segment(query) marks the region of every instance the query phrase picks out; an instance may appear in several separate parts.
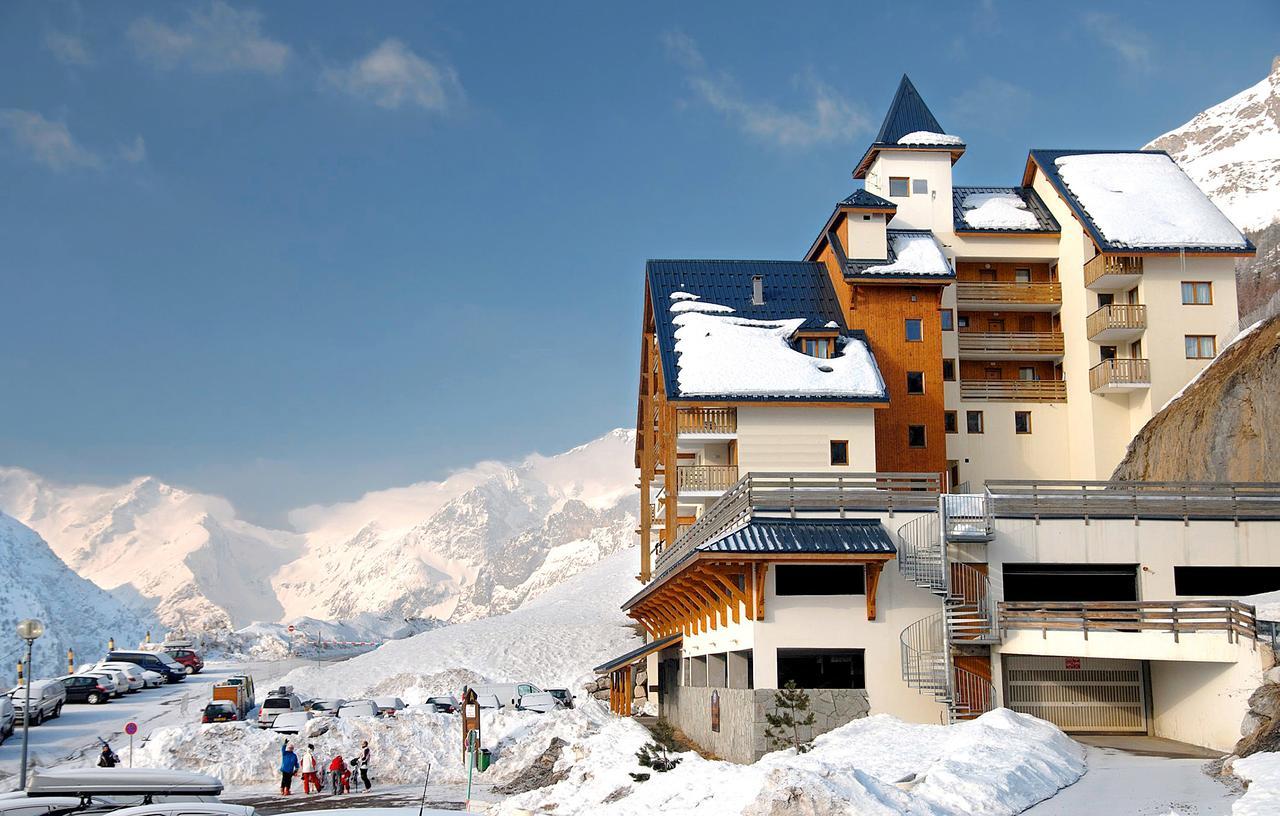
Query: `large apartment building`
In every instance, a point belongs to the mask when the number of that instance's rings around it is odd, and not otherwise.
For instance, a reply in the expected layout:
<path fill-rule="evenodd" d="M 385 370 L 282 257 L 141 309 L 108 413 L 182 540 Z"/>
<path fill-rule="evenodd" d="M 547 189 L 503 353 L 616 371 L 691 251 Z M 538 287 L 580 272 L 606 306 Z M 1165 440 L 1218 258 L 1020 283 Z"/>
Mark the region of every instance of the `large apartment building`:
<path fill-rule="evenodd" d="M 630 714 L 638 695 L 656 695 L 662 712 L 686 733 L 722 756 L 748 762 L 765 751 L 763 711 L 787 681 L 812 691 L 821 729 L 873 711 L 926 722 L 970 717 L 999 704 L 1036 714 L 1070 729 L 1149 733 L 1228 748 L 1249 692 L 1274 657 L 1242 595 L 1280 587 L 1280 486 L 1106 483 L 1134 433 L 1213 359 L 1236 322 L 1233 259 L 1254 248 L 1163 152 L 1031 150 L 1018 186 L 955 187 L 951 174 L 966 145 L 943 129 L 905 76 L 878 134 L 853 171 L 864 185 L 834 207 L 802 260 L 654 260 L 647 263 L 637 422 L 642 589 L 625 606 L 648 634 L 646 646 L 599 667 L 614 678 L 614 710 Z M 634 689 L 636 662 L 647 662 L 647 686 Z"/>

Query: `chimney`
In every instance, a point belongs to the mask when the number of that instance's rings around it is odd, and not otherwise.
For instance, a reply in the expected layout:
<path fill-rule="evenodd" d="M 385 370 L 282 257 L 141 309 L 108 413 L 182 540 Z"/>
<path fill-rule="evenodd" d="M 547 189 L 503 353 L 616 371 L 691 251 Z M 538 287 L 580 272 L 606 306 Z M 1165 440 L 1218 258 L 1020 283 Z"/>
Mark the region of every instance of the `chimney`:
<path fill-rule="evenodd" d="M 752 278 L 752 304 L 756 306 L 764 305 L 763 279 L 763 275 L 754 275 Z"/>

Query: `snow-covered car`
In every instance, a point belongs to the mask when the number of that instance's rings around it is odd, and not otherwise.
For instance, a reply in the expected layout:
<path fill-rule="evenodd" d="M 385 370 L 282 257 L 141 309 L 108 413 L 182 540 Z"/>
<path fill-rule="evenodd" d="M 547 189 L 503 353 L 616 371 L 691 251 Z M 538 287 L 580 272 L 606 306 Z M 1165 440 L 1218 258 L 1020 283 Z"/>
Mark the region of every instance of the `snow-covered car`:
<path fill-rule="evenodd" d="M 59 717 L 66 700 L 66 689 L 60 680 L 54 679 L 32 680 L 29 691 L 30 701 L 29 721 L 26 706 L 28 691 L 23 685 L 9 691 L 9 696 L 17 717 L 29 722 L 33 725 L 39 725 L 46 720 Z"/>
<path fill-rule="evenodd" d="M 482 695 L 477 695 L 477 703 L 481 709 L 489 709 L 496 710 L 504 707 L 500 699 L 495 694 L 484 694 Z"/>
<path fill-rule="evenodd" d="M 95 669 L 109 670 L 119 672 L 125 679 L 129 692 L 140 691 L 146 687 L 145 681 L 142 676 L 143 669 L 135 664 L 119 662 L 110 662 L 102 661 L 95 665 Z"/>
<path fill-rule="evenodd" d="M 166 680 L 164 676 L 154 671 L 144 669 L 142 673 L 143 680 L 146 688 L 158 688 L 166 684 Z"/>
<path fill-rule="evenodd" d="M 338 697 L 337 699 L 320 699 L 312 701 L 308 709 L 312 713 L 316 716 L 335 717 L 341 708 L 347 701 Z"/>
<path fill-rule="evenodd" d="M 283 734 L 298 734 L 304 729 L 307 722 L 313 718 L 313 714 L 309 711 L 288 711 L 278 715 L 273 722 L 272 731 Z"/>
<path fill-rule="evenodd" d="M 0 794 L 0 816 L 46 816 L 46 814 L 65 814 L 83 810 L 87 812 L 98 812 L 118 809 L 119 805 L 110 799 L 95 797 L 89 798 L 87 804 L 78 796 L 46 796 L 30 797 L 23 791 Z"/>
<path fill-rule="evenodd" d="M 489 695 L 497 696 L 503 706 L 545 712 L 560 707 L 558 701 L 551 695 L 531 683 L 530 682 L 478 685 L 473 689 L 480 698 Z"/>
<path fill-rule="evenodd" d="M 273 694 L 262 702 L 257 719 L 257 724 L 259 728 L 267 729 L 273 727 L 276 717 L 285 712 L 300 712 L 305 710 L 301 700 L 296 694 Z"/>
<path fill-rule="evenodd" d="M 563 688 L 549 688 L 544 690 L 555 697 L 560 703 L 563 708 L 570 709 L 574 708 L 574 696 L 569 689 Z"/>
<path fill-rule="evenodd" d="M 0 695 L 0 743 L 3 743 L 5 739 L 13 733 L 15 728 L 16 716 L 15 710 L 10 700 L 7 696 Z"/>
<path fill-rule="evenodd" d="M 377 697 L 372 699 L 382 716 L 393 716 L 406 707 L 404 701 L 398 697 Z"/>
<path fill-rule="evenodd" d="M 122 685 L 122 680 L 113 672 L 105 670 L 87 670 L 76 673 L 82 676 L 87 676 L 96 678 L 112 697 L 117 698 L 122 697 L 126 691 L 126 687 Z"/>
<path fill-rule="evenodd" d="M 563 708 L 561 701 L 553 694 L 543 691 L 539 691 L 523 695 L 518 699 L 517 710 L 523 710 L 547 713 Z"/>
<path fill-rule="evenodd" d="M 112 816 L 255 816 L 256 812 L 255 807 L 215 802 L 171 802 L 166 803 L 129 807 L 111 811 Z"/>
<path fill-rule="evenodd" d="M 366 700 L 351 701 L 343 705 L 339 711 L 338 716 L 344 718 L 377 717 L 380 713 L 377 705 L 371 700 Z"/>
<path fill-rule="evenodd" d="M 457 698 L 452 695 L 429 697 L 424 705 L 433 706 L 435 713 L 456 713 L 460 704 Z"/>

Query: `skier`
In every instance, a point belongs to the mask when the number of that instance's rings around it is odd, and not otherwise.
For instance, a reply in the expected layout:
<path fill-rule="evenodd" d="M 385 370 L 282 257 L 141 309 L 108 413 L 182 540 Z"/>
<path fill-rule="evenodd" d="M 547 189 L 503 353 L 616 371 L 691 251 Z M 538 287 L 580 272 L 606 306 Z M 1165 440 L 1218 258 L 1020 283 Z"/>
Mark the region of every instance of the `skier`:
<path fill-rule="evenodd" d="M 304 794 L 311 793 L 313 786 L 317 794 L 321 791 L 321 785 L 317 776 L 317 762 L 314 753 L 314 746 L 308 743 L 300 758 L 300 767 L 304 788 Z"/>
<path fill-rule="evenodd" d="M 282 747 L 282 756 L 280 768 L 281 776 L 281 795 L 286 796 L 291 794 L 291 784 L 293 775 L 297 772 L 299 765 L 298 758 L 289 742 L 285 741 Z"/>
<path fill-rule="evenodd" d="M 113 752 L 108 743 L 102 742 L 102 750 L 97 764 L 98 767 L 109 768 L 115 767 L 120 761 L 118 756 Z"/>
<path fill-rule="evenodd" d="M 359 759 L 360 777 L 366 791 L 371 790 L 371 785 L 368 772 L 371 757 L 371 753 L 368 741 L 364 740 L 362 744 L 361 754 Z"/>

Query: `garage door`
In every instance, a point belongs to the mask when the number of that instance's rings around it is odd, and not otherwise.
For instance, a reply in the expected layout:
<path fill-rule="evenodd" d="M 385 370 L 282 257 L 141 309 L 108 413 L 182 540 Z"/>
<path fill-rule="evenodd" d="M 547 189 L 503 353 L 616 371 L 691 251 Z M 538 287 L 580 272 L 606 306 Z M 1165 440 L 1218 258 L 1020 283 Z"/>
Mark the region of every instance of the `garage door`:
<path fill-rule="evenodd" d="M 1033 715 L 1054 723 L 1066 732 L 1143 733 L 1147 732 L 1145 688 L 1141 661 L 1092 658 L 1005 655 L 1006 706 L 1012 710 Z"/>

